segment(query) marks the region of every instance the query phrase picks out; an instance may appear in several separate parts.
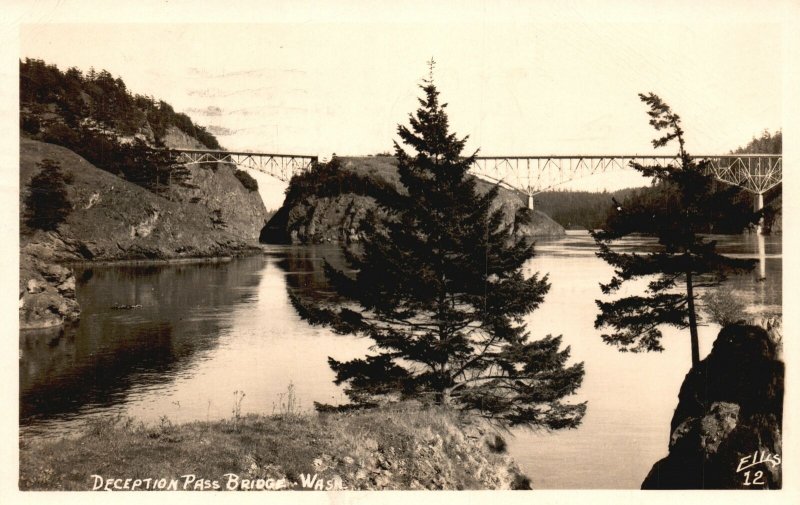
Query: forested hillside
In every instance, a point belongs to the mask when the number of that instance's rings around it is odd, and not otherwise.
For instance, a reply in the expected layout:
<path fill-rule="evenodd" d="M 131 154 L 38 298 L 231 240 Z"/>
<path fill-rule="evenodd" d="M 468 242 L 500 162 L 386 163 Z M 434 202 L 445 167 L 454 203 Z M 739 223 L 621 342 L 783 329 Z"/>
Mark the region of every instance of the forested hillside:
<path fill-rule="evenodd" d="M 536 209 L 542 211 L 566 229 L 579 230 L 590 230 L 598 228 L 605 222 L 607 215 L 611 208 L 612 198 L 619 200 L 626 198 L 639 190 L 636 189 L 624 189 L 619 191 L 609 192 L 605 191 L 599 192 L 560 190 L 542 192 L 534 197 Z"/>
<path fill-rule="evenodd" d="M 782 154 L 782 134 L 780 130 L 774 133 L 764 130 L 759 138 L 754 136 L 745 146 L 731 151 L 731 154 Z M 764 224 L 766 232 L 777 232 L 781 230 L 782 198 L 782 184 L 764 193 Z M 630 198 L 623 201 L 623 205 L 651 205 L 656 203 L 662 193 L 661 188 L 651 187 L 639 191 Z M 746 219 L 746 214 L 752 210 L 754 205 L 754 194 L 742 189 L 737 192 L 735 199 L 740 219 Z M 719 181 L 716 185 L 718 190 L 724 190 L 731 187 Z M 709 230 L 709 232 L 728 233 L 729 230 Z"/>
<path fill-rule="evenodd" d="M 130 93 L 121 78 L 114 79 L 107 71 L 83 73 L 74 67 L 64 72 L 37 59 L 20 62 L 20 248 L 19 305 L 20 329 L 55 327 L 79 317 L 74 275 L 61 262 L 188 258 L 228 256 L 254 250 L 267 212 L 257 191 L 257 181 L 231 164 L 214 163 L 186 165 L 177 162 L 175 148 L 220 148 L 214 137 L 163 101 Z"/>
<path fill-rule="evenodd" d="M 186 114 L 178 113 L 166 102 L 147 96 L 131 93 L 121 78 L 115 78 L 106 70 L 96 71 L 92 68 L 84 75 L 81 70 L 74 67 L 62 72 L 54 65 L 49 65 L 41 60 L 28 58 L 20 62 L 20 101 L 22 130 L 35 135 L 55 122 L 61 122 L 74 130 L 90 121 L 113 130 L 125 136 L 140 136 L 158 146 L 164 146 L 164 138 L 169 127 L 173 126 L 202 143 L 206 148 L 221 149 L 217 139 L 203 127 L 195 124 Z"/>
<path fill-rule="evenodd" d="M 634 205 L 655 206 L 663 196 L 660 187 L 651 186 L 646 187 L 625 189 L 613 192 L 596 192 L 561 190 L 544 192 L 535 196 L 535 207 L 547 214 L 566 229 L 596 229 L 602 225 L 613 208 L 613 199 L 626 208 Z M 731 154 L 782 154 L 782 133 L 779 129 L 775 134 L 766 130 L 758 137 L 753 137 L 749 143 L 732 151 Z M 764 194 L 764 220 L 767 231 L 779 231 L 781 224 L 780 218 L 782 202 L 780 185 Z M 742 219 L 753 207 L 753 194 L 741 189 L 736 196 L 737 207 Z M 721 182 L 716 185 L 717 191 L 731 187 Z M 707 230 L 711 232 L 725 233 L 729 230 Z"/>
<path fill-rule="evenodd" d="M 165 192 L 170 186 L 185 181 L 190 175 L 184 165 L 176 163 L 175 154 L 164 148 L 194 147 L 221 148 L 216 138 L 202 127 L 194 124 L 188 116 L 177 112 L 164 101 L 131 93 L 121 78 L 113 78 L 108 71 L 95 72 L 92 68 L 86 75 L 74 67 L 63 72 L 54 65 L 47 65 L 42 60 L 28 59 L 20 63 L 20 126 L 22 136 L 69 148 L 97 167 L 158 194 Z"/>
<path fill-rule="evenodd" d="M 778 130 L 772 135 L 768 130 L 764 130 L 759 138 L 753 137 L 749 143 L 743 147 L 738 148 L 731 153 L 736 154 L 743 154 L 747 153 L 752 154 L 782 154 L 782 131 Z"/>

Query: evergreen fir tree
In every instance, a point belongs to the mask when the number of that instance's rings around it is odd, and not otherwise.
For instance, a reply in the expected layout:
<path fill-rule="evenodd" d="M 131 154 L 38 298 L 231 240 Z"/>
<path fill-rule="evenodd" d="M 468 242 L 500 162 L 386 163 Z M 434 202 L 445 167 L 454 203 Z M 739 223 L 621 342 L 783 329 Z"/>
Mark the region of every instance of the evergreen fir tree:
<path fill-rule="evenodd" d="M 425 92 L 416 115 L 410 114 L 410 128 L 400 125 L 397 131 L 402 142 L 416 152 L 409 155 L 398 143 L 394 144 L 400 179 L 406 191 L 378 202 L 386 218 L 367 220 L 361 250 L 345 254 L 357 273 L 353 277 L 326 264 L 326 273 L 341 301 L 311 304 L 292 297 L 300 315 L 313 323 L 329 325 L 336 331 L 367 336 L 375 342 L 372 355 L 344 362 L 329 357 L 329 363 L 336 374 L 336 384 L 346 384 L 346 393 L 354 404 L 366 405 L 407 398 L 419 398 L 469 411 L 502 424 L 555 429 L 576 427 L 584 415 L 586 404 L 562 402 L 580 386 L 584 375 L 583 363 L 567 365 L 570 348 L 561 349 L 561 336 L 531 340 L 523 319 L 542 302 L 549 288 L 547 277 L 535 274 L 526 279 L 521 268 L 534 254 L 532 243 L 514 240 L 509 225 L 504 225 L 501 210 L 491 211 L 498 188 L 480 196 L 474 178 L 466 174 L 477 153 L 462 158 L 465 141 L 449 131 L 447 114 L 432 79 L 432 74 L 420 87 Z"/>
<path fill-rule="evenodd" d="M 56 230 L 60 224 L 65 221 L 72 208 L 67 195 L 66 185 L 72 183 L 72 175 L 62 172 L 59 162 L 49 159 L 45 159 L 37 163 L 40 170 L 31 179 L 28 193 L 25 199 L 25 222 L 32 229 L 39 229 L 47 231 Z"/>
<path fill-rule="evenodd" d="M 632 163 L 633 168 L 652 179 L 657 190 L 648 199 L 632 205 L 621 205 L 615 201 L 612 213 L 604 228 L 592 234 L 600 249 L 598 255 L 616 269 L 609 283 L 600 285 L 604 294 L 614 293 L 627 281 L 640 278 L 650 279 L 644 296 L 628 296 L 612 301 L 596 300 L 600 311 L 595 322 L 596 328 L 611 327 L 614 332 L 601 335 L 606 343 L 618 346 L 621 351 L 663 351 L 660 325 L 670 325 L 690 331 L 692 363 L 699 363 L 698 320 L 696 305 L 696 289 L 719 285 L 729 274 L 753 268 L 753 261 L 727 257 L 716 252 L 716 242 L 699 235 L 708 228 L 729 228 L 737 224 L 739 233 L 746 224 L 757 222 L 759 216 L 749 211 L 742 217 L 742 208 L 735 203 L 736 187 L 715 191 L 714 177 L 708 174 L 708 160 L 697 161 L 686 152 L 680 118 L 657 95 L 638 95 L 649 107 L 650 124 L 658 131 L 664 131 L 663 136 L 652 141 L 655 149 L 677 140 L 679 163 L 675 166 L 648 166 Z M 658 238 L 657 251 L 647 254 L 623 253 L 612 249 L 613 241 L 633 234 Z"/>

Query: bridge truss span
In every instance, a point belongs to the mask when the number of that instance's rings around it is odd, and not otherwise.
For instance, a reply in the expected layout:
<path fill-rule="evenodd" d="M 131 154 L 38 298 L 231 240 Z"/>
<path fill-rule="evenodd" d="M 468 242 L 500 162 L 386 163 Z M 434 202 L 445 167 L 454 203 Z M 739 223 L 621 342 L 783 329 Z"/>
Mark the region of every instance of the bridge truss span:
<path fill-rule="evenodd" d="M 527 195 L 529 208 L 533 208 L 533 196 L 539 193 L 577 179 L 617 170 L 631 170 L 631 161 L 641 165 L 677 166 L 680 162 L 678 155 L 544 155 L 522 156 L 477 156 L 469 173 Z M 764 193 L 782 182 L 782 156 L 761 154 L 728 154 L 724 155 L 693 155 L 696 160 L 708 160 L 708 172 L 722 182 L 740 187 L 756 195 L 756 209 L 760 209 Z M 178 161 L 187 164 L 198 164 L 210 162 L 232 163 L 241 168 L 247 168 L 267 174 L 287 183 L 293 176 L 307 171 L 318 162 L 317 156 L 306 155 L 224 151 L 218 150 L 178 149 Z"/>
<path fill-rule="evenodd" d="M 535 195 L 574 180 L 612 171 L 631 169 L 631 161 L 644 166 L 653 165 L 668 166 L 680 163 L 679 156 L 635 155 L 565 155 L 521 156 L 478 156 L 470 172 L 476 176 L 517 190 L 528 195 L 529 208 Z M 732 155 L 706 155 L 692 156 L 697 160 L 708 160 L 708 172 L 724 183 L 738 186 L 758 196 L 782 182 L 782 155 L 737 154 Z"/>
<path fill-rule="evenodd" d="M 710 170 L 717 179 L 723 182 L 741 187 L 746 190 L 757 195 L 762 195 L 782 182 L 782 155 L 745 154 L 740 155 L 704 156 L 710 163 Z"/>
<path fill-rule="evenodd" d="M 279 154 L 209 150 L 177 149 L 178 161 L 187 165 L 217 162 L 234 164 L 240 168 L 255 170 L 272 176 L 287 183 L 292 176 L 307 171 L 318 161 L 317 156 L 288 154 Z"/>

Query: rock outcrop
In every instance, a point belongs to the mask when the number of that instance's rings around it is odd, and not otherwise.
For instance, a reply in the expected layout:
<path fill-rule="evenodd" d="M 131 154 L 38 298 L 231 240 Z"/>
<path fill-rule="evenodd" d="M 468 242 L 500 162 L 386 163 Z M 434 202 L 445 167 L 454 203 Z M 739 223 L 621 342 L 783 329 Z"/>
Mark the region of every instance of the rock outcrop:
<path fill-rule="evenodd" d="M 66 322 L 74 321 L 79 318 L 80 310 L 75 297 L 75 278 L 70 269 L 61 265 L 55 264 L 41 258 L 35 252 L 21 254 L 20 261 L 19 296 L 19 307 L 20 327 L 27 329 L 42 329 L 56 327 Z"/>
<path fill-rule="evenodd" d="M 187 134 L 175 126 L 171 126 L 166 129 L 165 134 L 161 141 L 168 147 L 176 149 L 208 149 L 205 145 L 197 139 Z M 148 142 L 153 142 L 155 137 L 151 134 L 148 138 Z"/>
<path fill-rule="evenodd" d="M 328 415 L 327 424 L 341 437 L 336 451 L 324 452 L 313 461 L 315 471 L 339 477 L 348 489 L 361 490 L 452 490 L 475 489 L 510 490 L 532 489 L 532 483 L 517 464 L 505 451 L 505 442 L 495 429 L 482 420 L 435 410 L 422 413 L 414 410 L 404 411 L 402 406 L 397 413 L 392 407 L 381 409 Z M 398 413 L 405 413 L 407 419 L 398 419 Z M 358 433 L 357 437 L 346 433 Z"/>
<path fill-rule="evenodd" d="M 361 223 L 370 211 L 376 209 L 376 200 L 372 197 L 345 191 L 337 192 L 333 194 L 300 194 L 295 198 L 288 198 L 262 231 L 260 241 L 270 243 L 310 244 L 328 242 L 349 243 L 358 242 L 362 236 Z M 511 225 L 514 235 L 519 238 L 552 237 L 565 235 L 564 228 L 540 211 L 529 211 L 521 195 L 501 187 L 493 209 L 502 209 L 505 218 L 504 224 Z M 405 191 L 400 182 L 395 158 L 389 157 L 341 158 L 341 170 L 377 181 L 381 184 L 392 186 L 401 192 Z M 492 185 L 484 181 L 477 180 L 478 191 L 482 193 L 488 192 Z"/>
<path fill-rule="evenodd" d="M 656 463 L 642 484 L 642 489 L 724 489 L 781 488 L 781 441 L 784 383 L 784 365 L 780 358 L 779 341 L 766 330 L 758 326 L 735 324 L 722 329 L 709 355 L 689 371 L 681 387 L 678 405 L 672 420 L 669 455 Z"/>
<path fill-rule="evenodd" d="M 20 156 L 21 208 L 24 213 L 24 194 L 30 178 L 38 170 L 36 164 L 44 159 L 52 159 L 59 162 L 62 168 L 74 177 L 67 190 L 72 209 L 66 220 L 54 234 L 24 229 L 20 245 L 50 249 L 54 261 L 85 260 L 166 259 L 170 258 L 215 256 L 238 252 L 256 244 L 266 217 L 266 210 L 258 193 L 246 190 L 235 176 L 235 167 L 225 164 L 215 164 L 209 167 L 191 167 L 191 178 L 183 185 L 160 196 L 95 167 L 68 149 L 37 141 L 22 139 Z"/>
<path fill-rule="evenodd" d="M 31 230 L 20 220 L 20 322 L 22 329 L 50 326 L 75 319 L 78 313 L 73 291 L 59 269 L 58 276 L 52 270 L 59 263 L 81 261 L 103 261 L 228 256 L 238 254 L 257 247 L 260 231 L 266 220 L 267 213 L 258 191 L 248 191 L 235 176 L 235 167 L 224 163 L 190 167 L 191 176 L 185 183 L 159 195 L 97 168 L 70 150 L 56 145 L 23 138 L 20 144 L 20 214 L 25 214 L 25 196 L 31 178 L 38 170 L 37 164 L 46 158 L 56 161 L 73 179 L 66 189 L 72 208 L 65 221 L 54 231 Z"/>
<path fill-rule="evenodd" d="M 261 242 L 273 243 L 310 244 L 328 242 L 355 243 L 362 237 L 360 225 L 369 210 L 376 207 L 375 200 L 371 197 L 347 193 L 335 196 L 325 197 L 309 196 L 291 204 L 284 204 L 267 224 L 261 234 Z"/>

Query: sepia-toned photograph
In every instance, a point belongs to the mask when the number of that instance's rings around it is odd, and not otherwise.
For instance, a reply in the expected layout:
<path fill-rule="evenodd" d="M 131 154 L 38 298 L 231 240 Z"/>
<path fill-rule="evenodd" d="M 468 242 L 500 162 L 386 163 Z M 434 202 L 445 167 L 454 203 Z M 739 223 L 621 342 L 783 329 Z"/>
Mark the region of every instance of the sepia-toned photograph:
<path fill-rule="evenodd" d="M 793 321 L 784 321 L 784 271 L 783 135 L 794 112 L 797 4 L 612 2 L 413 3 L 404 7 L 385 2 L 199 4 L 182 19 L 187 3 L 153 1 L 147 14 L 130 4 L 108 13 L 111 4 L 78 1 L 15 7 L 18 16 L 2 36 L 13 42 L 4 61 L 9 153 L 3 204 L 12 208 L 5 255 L 18 296 L 18 315 L 9 313 L 7 329 L 18 336 L 18 372 L 9 360 L 11 431 L 3 434 L 12 458 L 3 487 L 19 499 L 56 500 L 54 491 L 249 491 L 277 491 L 283 501 L 300 491 L 377 491 L 458 491 L 516 490 L 515 500 L 538 500 L 537 490 L 638 490 L 642 500 L 666 497 L 660 490 L 761 490 L 747 499 L 792 501 L 789 412 L 785 384 Z"/>

